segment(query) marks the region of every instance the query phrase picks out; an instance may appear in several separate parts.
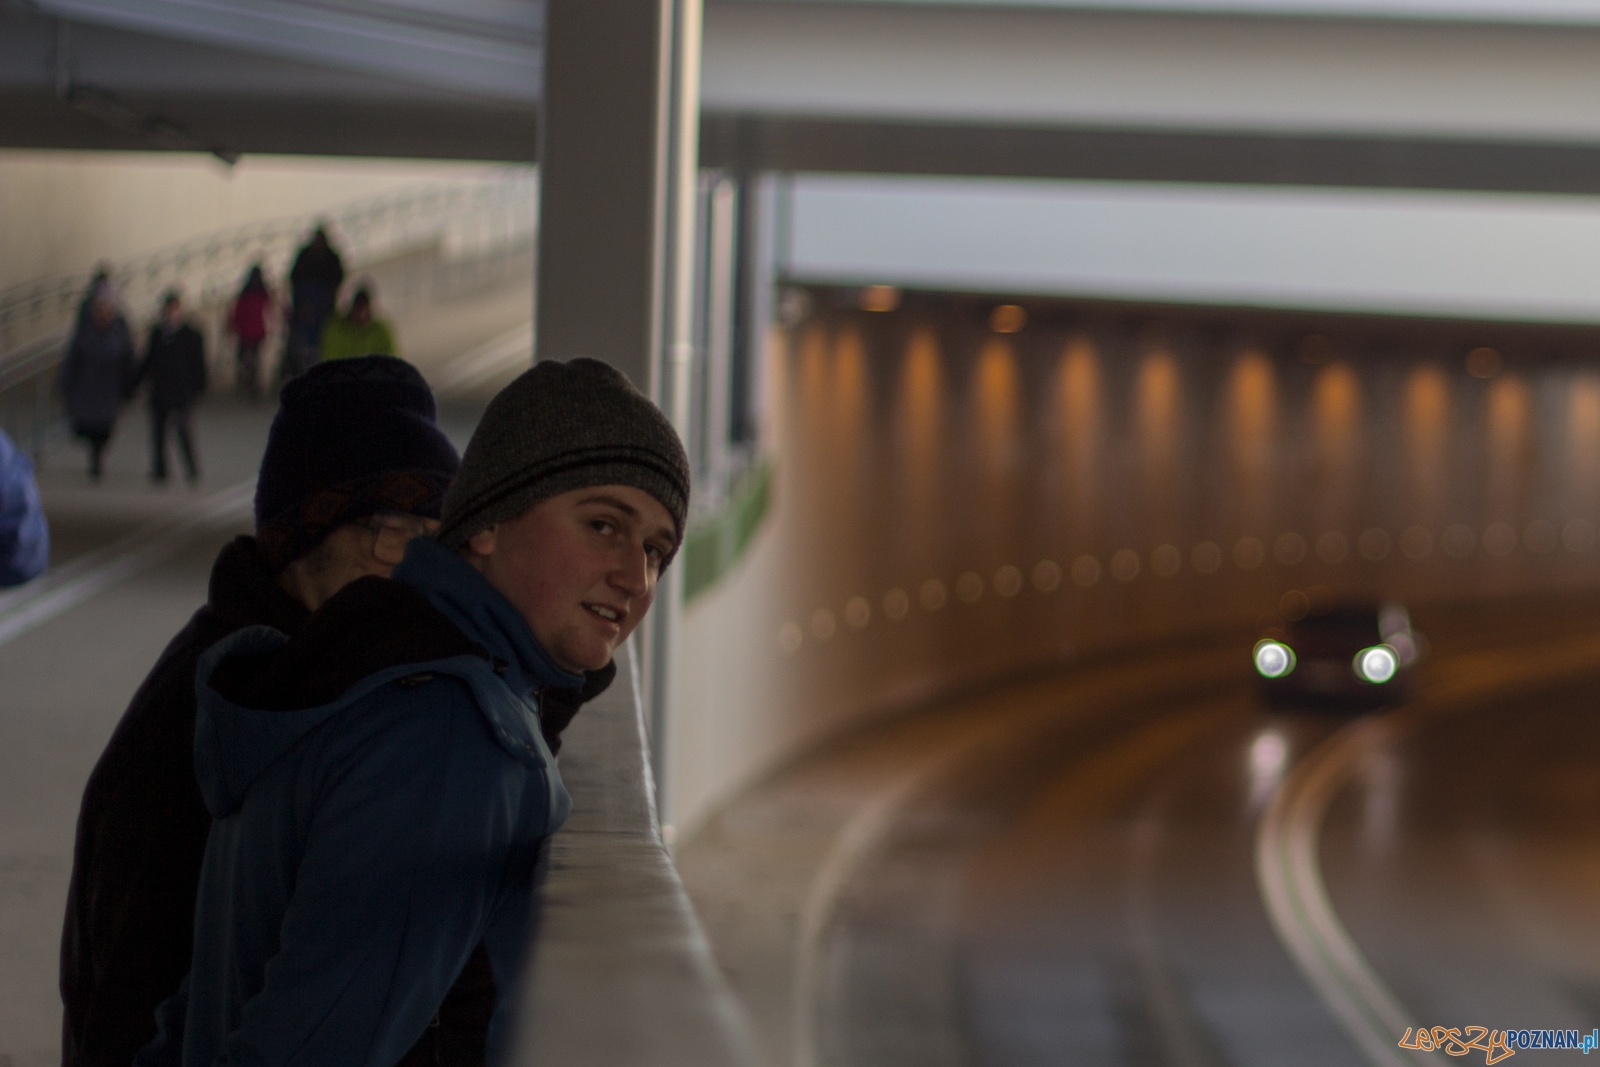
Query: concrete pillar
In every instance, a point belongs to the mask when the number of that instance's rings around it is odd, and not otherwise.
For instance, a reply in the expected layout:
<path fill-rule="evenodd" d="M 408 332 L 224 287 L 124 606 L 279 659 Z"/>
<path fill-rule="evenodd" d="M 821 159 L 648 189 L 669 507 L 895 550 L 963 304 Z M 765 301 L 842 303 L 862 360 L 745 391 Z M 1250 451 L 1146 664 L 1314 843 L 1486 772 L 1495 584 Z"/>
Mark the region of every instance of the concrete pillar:
<path fill-rule="evenodd" d="M 623 370 L 640 388 L 660 399 L 657 365 L 661 348 L 668 195 L 672 0 L 549 0 L 546 6 L 544 83 L 539 128 L 540 202 L 536 294 L 535 359 L 601 358 Z"/>
<path fill-rule="evenodd" d="M 701 0 L 547 0 L 544 79 L 539 136 L 540 201 L 535 308 L 535 360 L 597 357 L 619 368 L 666 411 L 686 441 L 690 439 L 688 374 L 692 343 L 694 207 L 697 175 Z M 658 791 L 665 779 L 662 759 L 670 678 L 672 638 L 681 610 L 681 566 L 667 571 L 646 629 L 638 635 Z"/>

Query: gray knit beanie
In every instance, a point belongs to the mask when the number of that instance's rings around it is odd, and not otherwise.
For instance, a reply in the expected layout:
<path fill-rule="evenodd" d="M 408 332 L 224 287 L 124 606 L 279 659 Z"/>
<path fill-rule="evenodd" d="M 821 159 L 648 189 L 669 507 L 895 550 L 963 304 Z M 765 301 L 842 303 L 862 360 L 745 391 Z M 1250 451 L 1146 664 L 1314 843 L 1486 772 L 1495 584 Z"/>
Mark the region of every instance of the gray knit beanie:
<path fill-rule="evenodd" d="M 517 516 L 544 499 L 579 488 L 612 484 L 631 486 L 654 496 L 671 514 L 679 543 L 682 539 L 690 489 L 689 463 L 682 443 L 668 419 L 615 368 L 597 360 L 582 358 L 568 362 L 542 361 L 518 377 L 493 398 L 469 442 L 458 474 L 444 498 L 438 541 L 457 550 L 475 533 Z"/>

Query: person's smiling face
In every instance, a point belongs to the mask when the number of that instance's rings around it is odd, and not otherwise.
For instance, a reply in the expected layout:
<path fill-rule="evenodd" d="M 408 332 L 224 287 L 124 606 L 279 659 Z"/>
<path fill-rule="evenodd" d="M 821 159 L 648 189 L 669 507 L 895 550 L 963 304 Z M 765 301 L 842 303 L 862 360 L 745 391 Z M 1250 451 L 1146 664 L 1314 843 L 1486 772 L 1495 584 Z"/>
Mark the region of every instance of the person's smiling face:
<path fill-rule="evenodd" d="M 615 649 L 637 626 L 651 604 L 663 561 L 671 554 L 677 540 L 670 512 L 650 494 L 631 486 L 607 485 L 570 491 L 541 501 L 519 516 L 481 531 L 467 541 L 462 554 L 516 607 L 543 648 L 561 666 L 571 671 L 598 670 L 610 662 Z"/>

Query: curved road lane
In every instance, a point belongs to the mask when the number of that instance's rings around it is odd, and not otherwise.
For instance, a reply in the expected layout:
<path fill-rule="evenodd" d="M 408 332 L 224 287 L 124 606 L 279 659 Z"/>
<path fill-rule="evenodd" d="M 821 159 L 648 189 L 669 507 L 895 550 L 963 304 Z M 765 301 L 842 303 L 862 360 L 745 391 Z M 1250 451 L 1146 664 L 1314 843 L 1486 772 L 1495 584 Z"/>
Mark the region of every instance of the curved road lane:
<path fill-rule="evenodd" d="M 778 1063 L 843 1065 L 1341 1065 L 1446 1061 L 1394 1049 L 1393 1020 L 1450 1026 L 1593 1028 L 1600 1020 L 1600 745 L 1600 637 L 1571 634 L 1584 611 L 1533 603 L 1453 611 L 1425 621 L 1437 643 L 1418 702 L 1368 719 L 1262 711 L 1239 669 L 1249 643 L 1238 639 L 995 690 L 933 710 L 953 741 L 941 756 L 918 717 L 867 730 L 796 764 L 730 806 L 681 852 L 681 865 L 734 982 L 752 1003 Z M 1295 832 L 1309 841 L 1290 903 L 1321 893 L 1332 925 L 1274 902 L 1257 854 L 1291 856 Z M 1335 974 L 1376 1020 L 1363 1033 L 1314 969 L 1318 952 L 1338 961 L 1340 936 L 1351 951 Z M 883 772 L 897 746 L 923 748 L 921 777 Z M 980 746 L 951 723 L 993 723 L 1028 704 Z M 1323 794 L 1305 803 L 1307 774 L 1321 766 Z M 1187 677 L 1164 688 L 1131 680 L 1166 674 Z M 889 797 L 862 823 L 860 797 Z M 834 816 L 819 815 L 818 796 L 830 797 Z"/>
<path fill-rule="evenodd" d="M 1399 718 L 1392 738 L 1374 738 L 1331 807 L 1321 837 L 1323 876 L 1330 901 L 1356 944 L 1415 1024 L 1431 1026 L 1577 1030 L 1587 1035 L 1600 1024 L 1600 769 L 1600 677 L 1591 652 L 1586 670 L 1575 663 L 1565 676 L 1463 702 L 1450 713 L 1412 722 Z"/>

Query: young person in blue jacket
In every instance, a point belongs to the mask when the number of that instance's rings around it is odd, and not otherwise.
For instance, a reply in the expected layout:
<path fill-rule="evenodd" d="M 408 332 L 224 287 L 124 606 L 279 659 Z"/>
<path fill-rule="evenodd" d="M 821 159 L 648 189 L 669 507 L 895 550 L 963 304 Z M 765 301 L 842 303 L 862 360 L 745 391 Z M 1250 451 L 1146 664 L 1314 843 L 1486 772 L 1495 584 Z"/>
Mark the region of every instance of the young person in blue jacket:
<path fill-rule="evenodd" d="M 47 568 L 50 549 L 48 526 L 29 457 L 15 446 L 5 432 L 0 429 L 0 587 L 19 585 L 41 574 Z"/>
<path fill-rule="evenodd" d="M 188 993 L 163 1006 L 162 1034 L 135 1062 L 190 1065 L 267 1064 L 393 1067 L 427 1029 L 478 945 L 488 955 L 496 995 L 486 1028 L 487 1060 L 497 1063 L 508 1050 L 522 958 L 528 946 L 534 867 L 541 847 L 571 807 L 545 736 L 551 715 L 567 718 L 614 675 L 612 655 L 650 608 L 658 579 L 681 542 L 689 491 L 687 454 L 666 418 L 615 369 L 593 360 L 538 363 L 493 399 L 470 443 L 445 502 L 437 537 L 415 539 L 391 579 L 361 578 L 330 599 L 292 639 L 264 627 L 243 631 L 212 649 L 199 663 L 195 766 L 213 824 L 202 871 Z"/>

